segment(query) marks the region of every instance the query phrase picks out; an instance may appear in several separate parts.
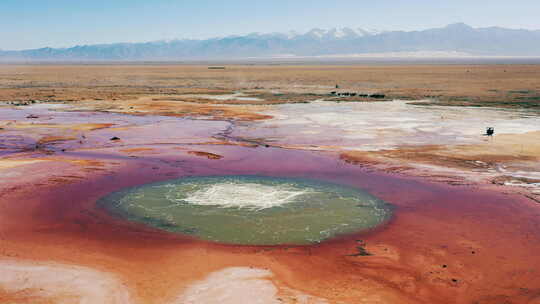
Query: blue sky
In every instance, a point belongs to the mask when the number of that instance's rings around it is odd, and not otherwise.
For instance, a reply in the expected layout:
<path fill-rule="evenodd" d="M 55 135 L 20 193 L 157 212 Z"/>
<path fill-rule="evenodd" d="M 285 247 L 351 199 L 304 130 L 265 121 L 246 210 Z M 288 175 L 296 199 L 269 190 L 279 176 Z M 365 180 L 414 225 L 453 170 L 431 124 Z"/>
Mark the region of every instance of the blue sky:
<path fill-rule="evenodd" d="M 148 41 L 181 38 L 205 38 L 255 32 L 285 32 L 290 30 L 305 31 L 315 27 L 325 28 L 340 27 L 360 27 L 387 30 L 412 30 L 438 27 L 457 22 L 464 22 L 475 27 L 498 26 L 517 28 L 540 29 L 540 0 L 360 0 L 264 0 L 233 0 L 225 1 L 197 0 L 186 1 L 176 0 L 29 0 L 0 0 L 0 49 L 23 49 L 45 47 L 64 47 L 83 44 Z"/>

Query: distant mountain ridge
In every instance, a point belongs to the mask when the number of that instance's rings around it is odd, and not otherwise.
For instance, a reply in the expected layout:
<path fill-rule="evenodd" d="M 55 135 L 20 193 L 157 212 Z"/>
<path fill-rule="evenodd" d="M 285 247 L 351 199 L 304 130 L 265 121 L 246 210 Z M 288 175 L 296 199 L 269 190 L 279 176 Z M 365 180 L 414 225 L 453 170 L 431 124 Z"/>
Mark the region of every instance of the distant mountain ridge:
<path fill-rule="evenodd" d="M 275 57 L 285 56 L 294 57 L 362 54 L 428 52 L 447 52 L 464 53 L 477 56 L 540 56 L 540 30 L 507 29 L 499 27 L 473 28 L 461 22 L 444 27 L 417 31 L 382 31 L 346 28 L 338 29 L 313 29 L 303 34 L 294 32 L 262 34 L 258 33 L 201 40 L 189 39 L 140 43 L 124 43 L 85 45 L 68 48 L 45 48 L 17 51 L 0 51 L 0 61 L 51 61 L 133 61 L 154 60 L 158 61 L 200 59 L 233 59 Z"/>

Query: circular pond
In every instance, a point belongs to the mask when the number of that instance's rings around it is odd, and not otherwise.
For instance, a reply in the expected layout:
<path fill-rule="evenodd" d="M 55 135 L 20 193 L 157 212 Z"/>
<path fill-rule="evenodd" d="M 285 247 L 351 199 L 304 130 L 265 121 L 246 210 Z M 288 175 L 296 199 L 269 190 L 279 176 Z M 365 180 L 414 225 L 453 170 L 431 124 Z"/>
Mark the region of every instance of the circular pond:
<path fill-rule="evenodd" d="M 143 185 L 110 194 L 101 199 L 99 204 L 114 214 L 128 220 L 139 222 L 168 231 L 192 235 L 201 239 L 226 243 L 254 245 L 307 244 L 319 242 L 337 235 L 362 231 L 378 226 L 390 218 L 391 214 L 390 205 L 366 192 L 356 188 L 309 179 L 264 177 L 260 176 L 214 176 L 212 177 L 191 177 Z"/>

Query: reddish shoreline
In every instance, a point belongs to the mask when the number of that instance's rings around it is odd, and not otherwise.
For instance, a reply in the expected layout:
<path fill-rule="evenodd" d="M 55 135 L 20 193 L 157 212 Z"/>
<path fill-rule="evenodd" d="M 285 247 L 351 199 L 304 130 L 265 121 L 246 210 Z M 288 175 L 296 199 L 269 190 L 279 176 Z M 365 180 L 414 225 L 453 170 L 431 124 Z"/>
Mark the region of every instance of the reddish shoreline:
<path fill-rule="evenodd" d="M 336 302 L 359 303 L 369 295 L 377 295 L 383 302 L 406 303 L 535 303 L 540 300 L 540 259 L 537 255 L 540 249 L 540 212 L 533 202 L 521 196 L 466 186 L 453 186 L 426 182 L 413 178 L 372 172 L 338 160 L 334 156 L 269 148 L 253 148 L 214 146 L 210 152 L 222 155 L 224 159 L 214 160 L 187 154 L 165 154 L 159 158 L 167 161 L 157 163 L 155 154 L 137 158 L 98 159 L 106 163 L 104 171 L 84 171 L 85 178 L 65 182 L 51 181 L 41 186 L 34 186 L 29 176 L 9 182 L 21 185 L 17 190 L 2 193 L 0 197 L 1 256 L 25 260 L 51 261 L 84 266 L 118 274 L 144 303 L 159 303 L 178 295 L 189 283 L 202 278 L 211 272 L 232 266 L 267 268 L 276 274 L 274 280 L 280 284 Z M 95 201 L 107 193 L 131 186 L 189 175 L 212 175 L 216 174 L 250 174 L 314 178 L 361 187 L 396 206 L 395 213 L 390 223 L 371 232 L 346 236 L 311 246 L 236 246 L 210 243 L 149 228 L 112 217 L 96 206 Z M 362 240 L 371 256 L 349 256 L 357 252 L 358 240 Z M 55 163 L 44 162 L 32 165 L 53 172 Z M 73 166 L 63 171 L 64 176 L 80 171 L 80 167 Z M 65 157 L 74 157 L 67 152 Z"/>

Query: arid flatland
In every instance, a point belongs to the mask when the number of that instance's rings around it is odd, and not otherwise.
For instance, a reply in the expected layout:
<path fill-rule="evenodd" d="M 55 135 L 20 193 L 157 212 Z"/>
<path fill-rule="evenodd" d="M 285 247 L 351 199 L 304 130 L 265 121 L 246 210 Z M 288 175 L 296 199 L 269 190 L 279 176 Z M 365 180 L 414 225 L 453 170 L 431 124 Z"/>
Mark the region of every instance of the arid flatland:
<path fill-rule="evenodd" d="M 225 294 L 232 304 L 242 294 L 251 294 L 263 303 L 540 303 L 540 223 L 540 65 L 345 65 L 339 66 L 227 65 L 222 70 L 200 65 L 0 65 L 0 303 L 56 303 L 75 299 L 92 303 L 212 303 Z M 376 229 L 344 235 L 308 245 L 287 244 L 272 246 L 235 245 L 201 240 L 189 233 L 173 233 L 113 216 L 95 202 L 107 194 L 131 187 L 188 176 L 250 175 L 313 179 L 363 189 L 392 205 L 393 217 Z M 486 127 L 494 127 L 494 136 L 485 135 Z"/>

